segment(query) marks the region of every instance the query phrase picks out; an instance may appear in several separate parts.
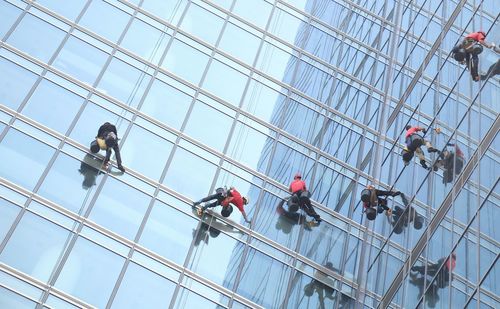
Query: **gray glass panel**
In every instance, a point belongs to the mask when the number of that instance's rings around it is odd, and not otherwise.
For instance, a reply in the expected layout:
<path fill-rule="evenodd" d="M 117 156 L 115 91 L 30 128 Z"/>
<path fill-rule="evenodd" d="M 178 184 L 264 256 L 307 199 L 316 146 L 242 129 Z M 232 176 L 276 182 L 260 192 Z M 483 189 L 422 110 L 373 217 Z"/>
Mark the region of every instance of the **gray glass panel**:
<path fill-rule="evenodd" d="M 45 169 L 54 151 L 51 147 L 41 143 L 14 129 L 10 129 L 0 144 L 0 176 L 16 183 L 30 190 L 32 190 L 42 173 Z M 38 154 L 35 156 L 32 154 Z"/>
<path fill-rule="evenodd" d="M 104 1 L 100 0 L 94 0 L 87 9 L 79 22 L 79 24 L 83 26 L 113 42 L 117 41 L 131 16 Z"/>
<path fill-rule="evenodd" d="M 170 301 L 176 286 L 174 283 L 134 263 L 130 263 L 128 266 L 115 298 L 114 298 L 111 308 L 161 308 L 166 306 Z"/>
<path fill-rule="evenodd" d="M 78 96 L 59 86 L 47 80 L 42 80 L 40 84 L 39 84 L 23 109 L 22 112 L 27 116 L 54 130 L 64 134 L 67 130 L 69 126 L 80 107 L 83 102 L 83 98 Z"/>
<path fill-rule="evenodd" d="M 92 85 L 100 71 L 107 58 L 107 54 L 88 44 L 74 37 L 70 37 L 63 47 L 58 56 L 54 62 L 54 67 L 55 67 L 81 81 Z"/>
<path fill-rule="evenodd" d="M 12 62 L 0 57 L 0 71 L 3 72 L 0 76 L 0 104 L 2 104 L 13 109 L 17 109 L 33 85 L 36 79 L 36 75 L 29 71 L 17 65 Z"/>
<path fill-rule="evenodd" d="M 136 234 L 150 201 L 150 197 L 115 179 L 108 178 L 96 201 L 89 218 L 99 224 L 112 231 L 132 240 L 135 238 Z"/>
<path fill-rule="evenodd" d="M 16 28 L 16 29 L 9 38 L 7 42 L 20 50 L 29 54 L 34 57 L 46 62 L 49 60 L 61 42 L 64 36 L 64 32 L 34 16 L 30 14 L 26 14 L 20 24 Z"/>
<path fill-rule="evenodd" d="M 157 201 L 154 205 L 139 242 L 142 245 L 179 264 L 183 264 L 184 260 L 192 240 L 196 233 L 196 229 L 198 221 L 163 203 Z"/>
<path fill-rule="evenodd" d="M 96 307 L 104 308 L 115 284 L 124 261 L 123 258 L 83 238 L 78 238 L 55 284 L 55 287 L 73 295 Z"/>
<path fill-rule="evenodd" d="M 5 248 L 0 256 L 0 260 L 4 263 L 34 277 L 39 280 L 46 282 L 50 277 L 52 270 L 59 258 L 69 235 L 68 231 L 40 217 L 29 212 L 26 212 L 16 228 Z"/>

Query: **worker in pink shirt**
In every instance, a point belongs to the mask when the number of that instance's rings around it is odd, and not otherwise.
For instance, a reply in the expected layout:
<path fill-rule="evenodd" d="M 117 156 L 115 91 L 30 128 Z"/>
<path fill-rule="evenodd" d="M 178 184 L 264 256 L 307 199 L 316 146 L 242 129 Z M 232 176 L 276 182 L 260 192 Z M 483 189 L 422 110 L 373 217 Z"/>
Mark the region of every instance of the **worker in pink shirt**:
<path fill-rule="evenodd" d="M 480 77 L 478 73 L 479 61 L 478 55 L 483 51 L 483 46 L 490 48 L 495 50 L 495 43 L 487 43 L 485 40 L 487 34 L 483 31 L 477 31 L 469 34 L 458 44 L 452 49 L 452 57 L 457 61 L 462 64 L 466 64 L 471 73 L 472 79 L 475 81 L 479 81 Z"/>
<path fill-rule="evenodd" d="M 426 140 L 420 135 L 417 133 L 420 132 L 426 134 L 426 129 L 416 126 L 406 125 L 405 143 L 406 143 L 405 151 L 411 155 L 407 157 L 403 154 L 403 159 L 406 165 L 408 165 L 410 160 L 413 156 L 413 153 L 416 153 L 418 157 L 423 168 L 428 169 L 425 159 L 424 153 L 420 147 L 423 145 L 425 145 L 429 153 L 438 152 L 438 150 L 431 145 L 430 141 Z"/>

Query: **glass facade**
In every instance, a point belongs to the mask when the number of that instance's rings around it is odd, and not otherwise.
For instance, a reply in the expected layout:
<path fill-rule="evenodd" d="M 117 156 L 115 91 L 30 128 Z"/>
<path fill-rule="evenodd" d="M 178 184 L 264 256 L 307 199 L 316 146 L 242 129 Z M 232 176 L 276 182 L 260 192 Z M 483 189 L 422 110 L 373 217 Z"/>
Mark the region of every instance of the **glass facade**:
<path fill-rule="evenodd" d="M 474 83 L 469 72 L 450 57 L 450 51 L 465 34 L 484 29 L 488 41 L 500 43 L 499 6 L 494 0 L 75 0 L 0 0 L 0 308 L 441 308 L 500 308 L 500 231 L 494 219 L 500 216 L 500 134 L 500 85 L 498 76 Z M 409 124 L 430 128 L 426 135 L 438 150 L 463 151 L 463 168 L 424 170 L 417 160 L 403 165 L 404 127 Z M 235 187 L 251 200 L 245 209 L 252 222 L 247 225 L 238 210 L 226 219 L 215 209 L 213 215 L 200 220 L 190 204 L 224 185 Z M 88 147 L 101 123 L 115 123 L 126 173 L 99 170 L 103 155 L 90 155 Z M 295 216 L 285 216 L 280 210 L 295 172 L 301 172 L 312 194 L 312 204 L 323 220 L 320 224 L 308 224 L 302 211 Z M 394 214 L 367 221 L 359 193 L 369 184 L 403 192 L 415 213 L 396 214 L 406 204 L 398 197 L 387 200 Z M 486 48 L 480 56 L 480 72 L 485 72 L 500 56 Z M 439 157 L 425 152 L 429 165 Z"/>

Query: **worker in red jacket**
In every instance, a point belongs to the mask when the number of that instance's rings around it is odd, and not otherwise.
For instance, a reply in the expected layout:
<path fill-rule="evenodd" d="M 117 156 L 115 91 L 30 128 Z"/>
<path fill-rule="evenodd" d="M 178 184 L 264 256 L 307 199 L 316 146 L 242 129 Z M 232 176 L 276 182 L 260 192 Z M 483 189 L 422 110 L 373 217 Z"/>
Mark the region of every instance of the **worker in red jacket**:
<path fill-rule="evenodd" d="M 411 156 L 409 156 L 409 160 L 406 160 L 404 155 L 403 160 L 405 161 L 405 165 L 409 164 L 409 162 L 413 156 L 413 153 L 417 154 L 418 157 L 423 168 L 428 169 L 423 151 L 420 147 L 423 145 L 425 145 L 429 153 L 438 152 L 437 148 L 434 148 L 430 141 L 424 139 L 418 132 L 422 132 L 426 135 L 426 129 L 416 126 L 407 125 L 405 128 L 407 130 L 405 135 L 405 139 L 406 145 L 405 151 L 411 153 Z"/>
<path fill-rule="evenodd" d="M 305 181 L 301 180 L 301 174 L 297 173 L 294 178 L 290 185 L 289 190 L 292 194 L 291 199 L 297 201 L 300 206 L 306 213 L 308 215 L 314 218 L 318 222 L 322 221 L 321 220 L 320 216 L 316 213 L 311 203 L 310 198 L 310 194 L 307 190 Z"/>
<path fill-rule="evenodd" d="M 207 204 L 199 209 L 198 214 L 200 215 L 208 208 L 215 207 L 221 205 L 223 208 L 220 214 L 225 217 L 229 217 L 233 210 L 231 204 L 237 207 L 242 214 L 244 219 L 247 223 L 251 223 L 251 220 L 249 220 L 244 209 L 244 205 L 247 205 L 249 201 L 249 197 L 243 197 L 233 186 L 226 192 L 219 192 L 215 195 L 210 196 L 206 198 L 194 203 L 194 207 L 195 206 L 210 199 L 217 199 L 217 201 L 209 204 Z"/>
<path fill-rule="evenodd" d="M 455 60 L 462 64 L 466 64 L 469 69 L 471 73 L 472 79 L 475 81 L 479 81 L 480 77 L 478 73 L 479 60 L 478 56 L 483 50 L 483 46 L 490 48 L 495 49 L 495 43 L 487 43 L 485 40 L 487 34 L 483 31 L 477 31 L 469 34 L 457 45 L 452 49 L 452 55 Z"/>

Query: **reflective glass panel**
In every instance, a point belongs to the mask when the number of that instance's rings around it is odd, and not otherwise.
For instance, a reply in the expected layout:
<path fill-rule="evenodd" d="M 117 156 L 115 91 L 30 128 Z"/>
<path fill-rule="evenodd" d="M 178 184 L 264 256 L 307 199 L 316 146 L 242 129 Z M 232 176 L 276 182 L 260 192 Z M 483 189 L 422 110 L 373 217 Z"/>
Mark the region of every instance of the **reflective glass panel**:
<path fill-rule="evenodd" d="M 45 169 L 54 151 L 52 148 L 14 129 L 10 129 L 0 144 L 0 176 L 20 185 L 27 189 L 32 190 Z M 34 152 L 38 155 L 33 156 Z"/>
<path fill-rule="evenodd" d="M 0 260 L 4 263 L 11 266 L 44 282 L 49 279 L 53 268 L 60 257 L 66 241 L 69 235 L 68 231 L 40 217 L 29 212 L 26 212 L 19 223 L 2 253 L 0 256 Z"/>
<path fill-rule="evenodd" d="M 29 309 L 32 309 L 36 307 L 36 303 L 13 292 L 3 287 L 0 287 L 0 307 L 3 308 Z"/>
<path fill-rule="evenodd" d="M 203 87 L 217 96 L 235 106 L 239 106 L 241 97 L 243 93 L 247 80 L 247 76 L 236 70 L 218 61 L 214 60 L 210 65 Z"/>
<path fill-rule="evenodd" d="M 21 208 L 18 206 L 9 202 L 9 201 L 2 199 L 0 199 L 0 241 L 4 241 L 3 240 L 18 214 Z"/>
<path fill-rule="evenodd" d="M 46 62 L 49 60 L 61 42 L 65 35 L 64 32 L 34 16 L 30 14 L 26 14 L 21 22 L 12 34 L 7 41 L 10 44 L 34 57 Z"/>
<path fill-rule="evenodd" d="M 93 0 L 81 19 L 80 18 L 79 24 L 83 26 L 113 42 L 117 42 L 125 27 L 131 16 L 102 0 Z"/>
<path fill-rule="evenodd" d="M 9 30 L 14 22 L 15 22 L 21 12 L 18 8 L 8 3 L 9 2 L 2 1 L 0 4 L 0 40 L 2 40 L 4 36 Z"/>
<path fill-rule="evenodd" d="M 130 263 L 127 268 L 126 272 L 111 306 L 113 308 L 159 308 L 164 307 L 169 303 L 175 289 L 176 284 L 134 263 Z"/>
<path fill-rule="evenodd" d="M 214 45 L 218 37 L 223 25 L 224 20 L 216 15 L 193 3 L 188 7 L 187 12 L 184 17 L 181 23 L 180 28 L 185 31 L 190 33 L 213 45 Z"/>
<path fill-rule="evenodd" d="M 0 76 L 0 104 L 2 104 L 13 109 L 17 109 L 33 85 L 37 77 L 35 74 L 17 65 L 12 62 L 0 57 L 0 71 L 3 72 Z"/>
<path fill-rule="evenodd" d="M 143 58 L 157 65 L 170 39 L 170 36 L 159 30 L 136 18 L 133 21 L 123 39 L 120 45 L 125 48 L 130 50 Z"/>
<path fill-rule="evenodd" d="M 196 85 L 198 84 L 208 62 L 208 56 L 201 52 L 178 40 L 174 40 L 169 49 L 166 57 L 161 66 L 167 70 Z"/>
<path fill-rule="evenodd" d="M 105 307 L 112 290 L 115 284 L 125 259 L 85 239 L 80 237 L 78 238 L 54 286 L 77 297 L 94 306 L 101 308 Z"/>
<path fill-rule="evenodd" d="M 73 21 L 77 18 L 81 11 L 87 1 L 85 0 L 73 0 L 69 1 L 49 0 L 37 0 L 37 2 L 55 12 Z"/>

